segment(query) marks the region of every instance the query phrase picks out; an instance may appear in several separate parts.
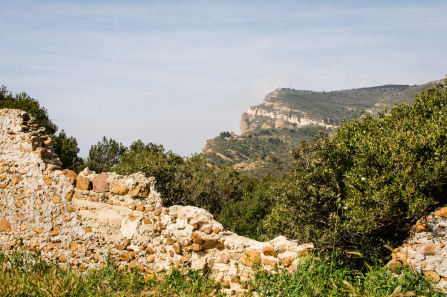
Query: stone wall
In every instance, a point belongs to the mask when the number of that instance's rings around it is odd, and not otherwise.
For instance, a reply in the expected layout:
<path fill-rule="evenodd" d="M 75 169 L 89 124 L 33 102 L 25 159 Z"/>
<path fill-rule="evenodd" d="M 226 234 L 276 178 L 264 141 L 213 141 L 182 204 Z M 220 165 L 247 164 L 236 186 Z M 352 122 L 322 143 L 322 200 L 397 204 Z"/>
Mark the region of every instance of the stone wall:
<path fill-rule="evenodd" d="M 173 265 L 196 270 L 210 269 L 213 276 L 230 290 L 240 290 L 253 274 L 252 268 L 258 263 L 266 270 L 274 273 L 280 268 L 294 271 L 298 255 L 307 253 L 313 249 L 312 244 L 300 245 L 283 237 L 279 237 L 269 242 L 258 242 L 227 231 L 205 210 L 189 206 L 163 207 L 161 198 L 155 189 L 155 179 L 139 173 L 128 176 L 121 176 L 114 173 L 97 174 L 86 169 L 78 175 L 68 170 L 61 170 L 61 164 L 44 129 L 37 126 L 31 116 L 23 111 L 3 109 L 0 114 L 0 247 L 5 251 L 12 251 L 20 246 L 39 253 L 45 258 L 54 260 L 64 267 L 68 266 L 81 272 L 102 267 L 109 257 L 120 269 L 137 268 L 148 277 L 153 277 L 158 273 L 169 270 Z"/>
<path fill-rule="evenodd" d="M 436 283 L 438 287 L 447 289 L 447 250 L 446 246 L 447 242 L 446 234 L 447 230 L 447 207 L 443 207 L 418 221 L 414 227 L 413 234 L 402 246 L 394 250 L 392 254 L 392 260 L 386 265 L 391 269 L 398 268 L 404 266 L 410 266 L 420 273 L 429 278 Z"/>

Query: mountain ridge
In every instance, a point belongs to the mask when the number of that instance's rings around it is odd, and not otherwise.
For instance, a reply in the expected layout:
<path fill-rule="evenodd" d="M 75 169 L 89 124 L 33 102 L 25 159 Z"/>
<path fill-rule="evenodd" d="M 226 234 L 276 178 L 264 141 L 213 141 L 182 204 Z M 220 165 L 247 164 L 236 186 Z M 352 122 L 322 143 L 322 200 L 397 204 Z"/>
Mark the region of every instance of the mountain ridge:
<path fill-rule="evenodd" d="M 242 113 L 240 123 L 241 135 L 237 135 L 232 132 L 222 132 L 219 136 L 208 140 L 202 151 L 209 164 L 219 166 L 229 164 L 240 170 L 252 175 L 260 177 L 267 175 L 278 175 L 284 170 L 289 170 L 292 159 L 290 151 L 299 146 L 301 141 L 310 141 L 313 135 L 321 131 L 332 133 L 341 123 L 343 119 L 349 120 L 355 116 L 359 116 L 361 111 L 374 115 L 383 110 L 392 108 L 396 103 L 405 102 L 412 102 L 416 95 L 425 89 L 443 82 L 443 80 L 436 80 L 420 85 L 407 85 L 389 84 L 378 86 L 332 91 L 321 91 L 297 90 L 289 88 L 278 88 L 267 94 L 261 104 L 249 107 Z"/>

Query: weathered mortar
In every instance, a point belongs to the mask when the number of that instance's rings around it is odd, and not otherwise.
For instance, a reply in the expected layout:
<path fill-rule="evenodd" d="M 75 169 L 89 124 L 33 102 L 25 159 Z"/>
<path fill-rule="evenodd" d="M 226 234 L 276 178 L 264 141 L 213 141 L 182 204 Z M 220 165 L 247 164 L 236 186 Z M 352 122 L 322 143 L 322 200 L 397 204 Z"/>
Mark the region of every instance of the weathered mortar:
<path fill-rule="evenodd" d="M 174 265 L 196 270 L 211 269 L 212 275 L 227 288 L 239 291 L 253 274 L 252 268 L 258 261 L 265 270 L 273 272 L 282 267 L 291 271 L 295 269 L 298 255 L 313 250 L 312 244 L 300 245 L 283 237 L 279 237 L 269 242 L 258 242 L 227 231 L 205 210 L 189 206 L 162 207 L 162 199 L 155 189 L 155 178 L 147 178 L 141 173 L 125 176 L 109 173 L 97 174 L 86 169 L 78 175 L 68 170 L 60 170 L 61 163 L 53 151 L 51 141 L 43 129 L 36 125 L 33 118 L 22 110 L 0 110 L 0 246 L 3 250 L 11 251 L 21 244 L 31 251 L 37 251 L 45 258 L 55 260 L 60 264 L 80 271 L 105 266 L 107 255 L 121 269 L 135 267 L 148 277 L 152 277 L 157 273 L 168 270 Z"/>

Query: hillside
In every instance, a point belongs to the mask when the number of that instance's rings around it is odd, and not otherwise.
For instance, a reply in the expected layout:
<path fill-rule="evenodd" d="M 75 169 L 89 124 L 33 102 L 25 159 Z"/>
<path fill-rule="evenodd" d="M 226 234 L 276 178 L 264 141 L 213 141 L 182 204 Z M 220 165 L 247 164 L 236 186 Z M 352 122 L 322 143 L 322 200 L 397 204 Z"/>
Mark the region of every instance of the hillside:
<path fill-rule="evenodd" d="M 237 169 L 243 171 L 252 176 L 261 177 L 268 175 L 277 176 L 288 171 L 291 167 L 292 158 L 290 151 L 298 146 L 301 141 L 308 141 L 321 130 L 331 134 L 335 128 L 339 126 L 343 118 L 350 119 L 363 111 L 374 115 L 385 108 L 389 109 L 399 102 L 412 102 L 415 96 L 423 90 L 435 85 L 440 81 L 435 81 L 420 85 L 391 85 L 326 92 L 320 92 L 279 88 L 266 95 L 263 102 L 258 105 L 250 107 L 242 114 L 240 123 L 241 135 L 236 135 L 231 132 L 222 132 L 218 137 L 208 140 L 202 152 L 209 163 L 215 165 L 231 164 Z"/>

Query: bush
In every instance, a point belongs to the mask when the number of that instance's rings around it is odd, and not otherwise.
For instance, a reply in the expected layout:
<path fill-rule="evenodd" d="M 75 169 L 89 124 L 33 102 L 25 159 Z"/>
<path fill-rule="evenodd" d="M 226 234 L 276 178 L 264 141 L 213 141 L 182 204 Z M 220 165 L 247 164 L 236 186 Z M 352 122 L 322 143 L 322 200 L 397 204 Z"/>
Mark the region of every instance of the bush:
<path fill-rule="evenodd" d="M 259 270 L 255 277 L 250 283 L 250 288 L 255 291 L 261 296 L 375 296 L 379 297 L 384 296 L 444 296 L 446 295 L 434 289 L 434 285 L 419 274 L 408 268 L 404 270 L 397 276 L 391 273 L 387 268 L 382 265 L 378 265 L 370 266 L 367 272 L 364 274 L 356 270 L 349 269 L 349 266 L 343 264 L 343 258 L 333 257 L 324 259 L 311 256 L 305 256 L 298 264 L 293 274 L 284 271 L 278 274 L 273 274 Z"/>
<path fill-rule="evenodd" d="M 285 232 L 289 236 L 304 241 L 312 241 L 322 250 L 358 250 L 371 257 L 382 256 L 385 251 L 383 244 L 398 245 L 408 235 L 411 225 L 419 218 L 433 210 L 436 206 L 447 202 L 446 196 L 447 182 L 447 92 L 442 86 L 429 89 L 417 96 L 413 104 L 398 104 L 390 113 L 382 112 L 375 118 L 368 114 L 359 119 L 355 118 L 349 122 L 344 121 L 332 139 L 326 134 L 322 134 L 309 144 L 303 143 L 300 148 L 294 151 L 295 165 L 294 172 L 285 180 L 276 182 L 273 186 L 277 203 L 269 215 L 263 223 L 270 236 Z"/>
<path fill-rule="evenodd" d="M 118 174 L 129 174 L 140 171 L 145 173 L 148 176 L 154 176 L 157 182 L 156 187 L 160 193 L 166 206 L 177 204 L 182 205 L 191 205 L 207 209 L 214 215 L 217 216 L 225 206 L 241 199 L 242 195 L 246 192 L 250 192 L 253 181 L 249 178 L 241 175 L 230 166 L 225 166 L 220 169 L 208 165 L 205 159 L 200 155 L 195 155 L 188 158 L 184 158 L 170 151 L 166 152 L 163 146 L 150 143 L 145 145 L 140 139 L 131 145 L 128 151 L 121 155 L 120 162 L 114 169 Z"/>
<path fill-rule="evenodd" d="M 273 178 L 266 178 L 261 182 L 255 183 L 251 191 L 246 191 L 240 200 L 229 203 L 225 205 L 217 218 L 225 227 L 237 233 L 237 234 L 260 240 L 268 240 L 269 238 L 265 236 L 265 232 L 262 227 L 261 222 L 271 211 L 273 204 L 270 188 L 270 184 L 273 180 Z"/>

